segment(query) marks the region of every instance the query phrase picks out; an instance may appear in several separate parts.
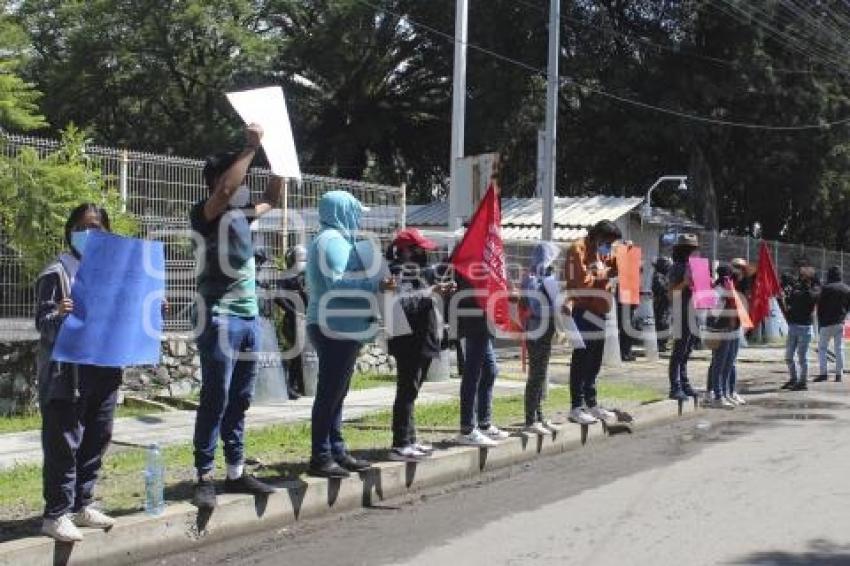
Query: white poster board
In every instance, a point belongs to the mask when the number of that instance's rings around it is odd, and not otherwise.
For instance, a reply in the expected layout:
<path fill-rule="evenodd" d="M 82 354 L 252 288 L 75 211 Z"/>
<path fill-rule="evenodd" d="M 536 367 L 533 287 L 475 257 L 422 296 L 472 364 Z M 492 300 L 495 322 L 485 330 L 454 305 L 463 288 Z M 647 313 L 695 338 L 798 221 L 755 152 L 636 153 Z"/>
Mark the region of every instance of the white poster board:
<path fill-rule="evenodd" d="M 228 101 L 246 124 L 258 123 L 264 130 L 262 145 L 273 174 L 285 178 L 302 179 L 289 118 L 282 88 L 277 86 L 227 93 Z"/>

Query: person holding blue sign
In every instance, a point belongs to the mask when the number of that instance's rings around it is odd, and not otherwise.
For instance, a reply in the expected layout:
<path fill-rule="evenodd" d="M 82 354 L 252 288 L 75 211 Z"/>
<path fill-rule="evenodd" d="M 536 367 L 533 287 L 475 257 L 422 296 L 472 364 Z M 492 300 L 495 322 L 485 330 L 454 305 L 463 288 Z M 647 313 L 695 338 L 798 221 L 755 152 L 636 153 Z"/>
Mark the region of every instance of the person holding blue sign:
<path fill-rule="evenodd" d="M 198 291 L 201 301 L 197 304 L 198 346 L 201 365 L 202 382 L 194 435 L 194 456 L 198 479 L 194 492 L 194 502 L 202 510 L 216 507 L 216 493 L 212 478 L 215 451 L 219 435 L 223 442 L 227 469 L 224 488 L 227 493 L 270 494 L 274 489 L 244 472 L 244 430 L 245 414 L 251 402 L 258 369 L 257 351 L 260 347 L 256 271 L 250 222 L 273 209 L 280 200 L 283 178 L 275 176 L 271 177 L 261 201 L 251 204 L 249 188 L 244 185 L 245 178 L 261 142 L 263 131 L 259 125 L 251 124 L 245 128 L 246 143 L 242 151 L 218 154 L 207 159 L 203 172 L 210 196 L 194 204 L 190 212 L 191 228 L 203 239 L 203 245 L 196 247 L 196 257 L 200 266 L 197 279 Z"/>
<path fill-rule="evenodd" d="M 40 335 L 37 368 L 40 408 L 42 417 L 43 479 L 45 506 L 42 532 L 58 541 L 75 543 L 84 537 L 77 527 L 110 528 L 115 520 L 92 507 L 94 489 L 104 454 L 111 439 L 114 416 L 122 374 L 121 368 L 53 361 L 54 346 L 63 323 L 75 307 L 71 291 L 89 235 L 94 231 L 110 230 L 109 216 L 103 208 L 91 203 L 78 206 L 71 213 L 65 225 L 65 239 L 68 249 L 42 271 L 35 283 L 37 302 L 35 323 Z"/>

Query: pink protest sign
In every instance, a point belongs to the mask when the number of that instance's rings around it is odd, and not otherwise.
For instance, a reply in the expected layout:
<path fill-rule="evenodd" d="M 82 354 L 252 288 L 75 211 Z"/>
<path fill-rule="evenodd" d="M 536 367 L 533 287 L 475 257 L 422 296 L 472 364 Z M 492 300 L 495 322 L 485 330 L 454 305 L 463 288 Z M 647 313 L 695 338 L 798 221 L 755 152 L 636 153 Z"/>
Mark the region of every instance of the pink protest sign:
<path fill-rule="evenodd" d="M 699 309 L 710 309 L 715 307 L 717 295 L 712 288 L 709 266 L 709 259 L 696 256 L 689 257 L 689 264 L 691 275 L 694 308 Z"/>

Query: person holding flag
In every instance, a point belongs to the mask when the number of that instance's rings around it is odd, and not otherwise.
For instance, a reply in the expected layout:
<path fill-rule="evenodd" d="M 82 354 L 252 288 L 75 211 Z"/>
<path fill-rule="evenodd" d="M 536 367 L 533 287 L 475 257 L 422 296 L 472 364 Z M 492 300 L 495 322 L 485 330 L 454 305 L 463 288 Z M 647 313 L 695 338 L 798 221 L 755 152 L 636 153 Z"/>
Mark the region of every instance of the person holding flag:
<path fill-rule="evenodd" d="M 612 221 L 604 220 L 593 226 L 586 237 L 574 243 L 568 251 L 565 268 L 565 280 L 571 305 L 564 304 L 564 315 L 572 315 L 585 345 L 584 349 L 574 349 L 572 353 L 570 372 L 571 409 L 569 415 L 570 421 L 583 425 L 594 424 L 599 420 L 612 421 L 617 418 L 614 413 L 598 406 L 596 396 L 596 382 L 601 366 L 604 351 L 605 335 L 605 320 L 612 307 L 611 279 L 618 275 L 612 245 L 623 237 L 620 230 Z"/>
<path fill-rule="evenodd" d="M 501 235 L 501 215 L 498 186 L 492 182 L 473 217 L 462 240 L 455 248 L 450 259 L 458 286 L 457 300 L 453 301 L 454 308 L 450 310 L 451 326 L 464 341 L 465 356 L 460 395 L 460 433 L 456 440 L 458 444 L 485 447 L 491 447 L 510 436 L 491 422 L 493 389 L 498 370 L 493 344 L 493 329 L 509 330 L 513 327 L 509 314 L 509 293 L 504 261 L 504 251 Z"/>

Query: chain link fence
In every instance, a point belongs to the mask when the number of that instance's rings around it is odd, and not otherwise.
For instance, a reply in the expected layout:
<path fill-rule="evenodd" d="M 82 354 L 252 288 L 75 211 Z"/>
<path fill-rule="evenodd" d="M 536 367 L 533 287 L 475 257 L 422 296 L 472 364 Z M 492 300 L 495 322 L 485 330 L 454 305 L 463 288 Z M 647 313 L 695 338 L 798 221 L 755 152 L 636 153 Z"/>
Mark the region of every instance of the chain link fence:
<path fill-rule="evenodd" d="M 188 217 L 191 206 L 206 196 L 207 192 L 202 175 L 204 161 L 89 145 L 85 154 L 95 160 L 109 186 L 119 191 L 127 209 L 139 222 L 139 237 L 158 240 L 165 242 L 167 296 L 171 307 L 164 323 L 169 334 L 185 334 L 191 329 L 191 307 L 196 289 L 194 255 Z M 284 192 L 283 206 L 264 216 L 253 224 L 256 244 L 263 246 L 271 260 L 265 277 L 273 277 L 282 266 L 285 249 L 296 244 L 306 244 L 319 229 L 317 202 L 326 191 L 342 189 L 351 193 L 370 209 L 363 217 L 363 229 L 372 231 L 384 245 L 402 224 L 404 215 L 404 192 L 402 188 L 305 174 L 300 182 L 287 182 Z M 33 324 L 34 295 L 33 282 L 25 279 L 18 251 L 12 249 L 0 233 L 0 341 L 31 339 L 36 336 Z M 53 140 L 0 133 L 0 153 L 13 158 L 22 148 L 32 148 L 42 157 L 58 149 L 59 143 Z M 271 173 L 266 169 L 252 168 L 246 181 L 254 197 L 260 196 Z"/>

